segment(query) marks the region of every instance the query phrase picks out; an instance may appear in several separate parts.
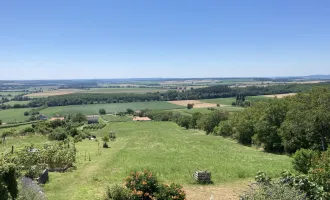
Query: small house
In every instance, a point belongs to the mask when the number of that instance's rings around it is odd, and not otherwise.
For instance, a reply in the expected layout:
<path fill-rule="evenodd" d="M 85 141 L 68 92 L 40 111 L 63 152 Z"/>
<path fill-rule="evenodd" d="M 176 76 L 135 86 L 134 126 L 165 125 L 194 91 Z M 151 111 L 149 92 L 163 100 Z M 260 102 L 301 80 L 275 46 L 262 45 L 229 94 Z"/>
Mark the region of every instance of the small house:
<path fill-rule="evenodd" d="M 94 115 L 89 115 L 91 116 L 87 116 L 87 120 L 88 124 L 91 124 L 98 123 L 99 117 L 100 116 Z"/>
<path fill-rule="evenodd" d="M 47 120 L 47 116 L 40 114 L 42 115 L 39 115 L 38 119 L 41 120 Z"/>

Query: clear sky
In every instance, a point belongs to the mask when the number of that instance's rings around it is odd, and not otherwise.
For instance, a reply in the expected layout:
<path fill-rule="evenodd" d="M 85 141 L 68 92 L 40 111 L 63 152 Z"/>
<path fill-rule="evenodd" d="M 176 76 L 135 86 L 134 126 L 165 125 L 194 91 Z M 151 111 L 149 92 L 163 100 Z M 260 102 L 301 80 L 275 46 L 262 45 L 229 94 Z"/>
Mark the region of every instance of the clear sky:
<path fill-rule="evenodd" d="M 1 0 L 0 5 L 0 79 L 59 79 L 82 78 L 127 78 L 160 77 L 216 77 L 283 76 L 320 74 L 330 74 L 330 0 L 324 0 L 227 0 L 201 1 L 187 0 L 89 0 Z"/>

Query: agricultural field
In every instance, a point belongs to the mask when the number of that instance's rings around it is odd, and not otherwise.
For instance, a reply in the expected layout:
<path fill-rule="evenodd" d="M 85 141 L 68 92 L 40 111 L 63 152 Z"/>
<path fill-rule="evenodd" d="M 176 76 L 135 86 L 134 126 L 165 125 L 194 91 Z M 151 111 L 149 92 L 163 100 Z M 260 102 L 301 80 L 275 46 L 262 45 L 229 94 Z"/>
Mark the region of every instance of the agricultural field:
<path fill-rule="evenodd" d="M 15 104 L 26 105 L 31 101 L 12 101 L 4 103 L 5 105 L 9 105 L 14 106 Z"/>
<path fill-rule="evenodd" d="M 194 108 L 190 109 L 184 108 L 186 109 L 177 109 L 167 110 L 169 111 L 178 112 L 184 115 L 192 115 L 192 114 L 197 112 L 204 113 L 208 113 L 212 112 L 212 110 L 205 108 Z M 212 108 L 218 110 L 222 110 L 230 112 L 236 112 L 241 111 L 245 108 L 242 107 L 230 106 L 225 106 L 221 107 L 218 107 Z"/>
<path fill-rule="evenodd" d="M 293 96 L 297 94 L 295 93 L 288 93 L 286 94 L 280 94 L 268 95 L 264 95 L 265 97 L 276 98 L 274 97 L 278 98 L 282 98 L 290 96 Z"/>
<path fill-rule="evenodd" d="M 31 108 L 20 108 L 14 109 L 14 108 L 12 109 L 0 110 L 0 120 L 4 121 L 3 122 L 3 123 L 14 122 L 22 122 L 26 121 L 29 117 L 30 116 L 24 116 L 24 112 L 27 111 L 31 110 Z"/>
<path fill-rule="evenodd" d="M 175 105 L 184 106 L 186 107 L 188 103 L 189 104 L 194 104 L 193 108 L 202 108 L 217 107 L 217 104 L 211 103 L 202 102 L 198 100 L 179 100 L 175 101 L 167 101 L 170 103 Z"/>
<path fill-rule="evenodd" d="M 113 115 L 107 114 L 109 115 L 101 115 L 101 118 L 106 122 L 123 122 L 132 121 L 132 117 L 126 116 Z"/>
<path fill-rule="evenodd" d="M 157 102 L 142 102 L 122 103 L 100 104 L 75 105 L 71 106 L 67 106 L 49 107 L 41 111 L 41 113 L 49 117 L 56 115 L 54 114 L 65 115 L 78 113 L 89 114 L 98 114 L 101 108 L 105 109 L 107 113 L 113 113 L 126 111 L 126 109 L 130 108 L 134 110 L 147 109 L 162 109 L 160 110 L 175 109 L 182 108 L 184 107 L 172 104 L 163 101 L 159 101 Z"/>
<path fill-rule="evenodd" d="M 76 93 L 139 93 L 158 92 L 163 92 L 167 91 L 166 89 L 158 88 L 136 88 L 130 87 L 132 88 L 91 88 L 87 90 L 81 89 L 62 89 L 47 91 L 36 93 L 27 94 L 26 96 L 33 98 L 44 97 L 52 96 L 69 94 Z"/>

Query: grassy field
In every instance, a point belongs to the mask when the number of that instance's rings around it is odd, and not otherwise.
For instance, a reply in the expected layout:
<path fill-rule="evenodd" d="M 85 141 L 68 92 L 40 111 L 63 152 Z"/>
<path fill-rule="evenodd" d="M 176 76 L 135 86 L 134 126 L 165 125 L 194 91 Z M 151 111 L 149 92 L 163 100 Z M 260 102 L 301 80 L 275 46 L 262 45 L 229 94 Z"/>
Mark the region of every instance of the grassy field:
<path fill-rule="evenodd" d="M 231 103 L 236 101 L 236 98 L 235 97 L 232 97 L 228 98 L 221 98 L 211 99 L 207 99 L 201 100 L 202 102 L 218 104 L 228 105 L 232 105 L 233 104 Z M 263 101 L 269 99 L 270 99 L 270 98 L 263 96 L 248 96 L 244 99 L 251 101 L 252 102 L 259 101 Z"/>
<path fill-rule="evenodd" d="M 77 152 L 76 169 L 65 173 L 50 173 L 50 181 L 43 187 L 49 200 L 76 200 L 103 199 L 107 185 L 122 184 L 124 179 L 131 171 L 149 169 L 158 177 L 159 181 L 167 183 L 173 182 L 182 184 L 185 188 L 196 193 L 196 189 L 202 193 L 210 187 L 196 186 L 191 176 L 195 170 L 208 170 L 212 171 L 213 188 L 220 187 L 236 187 L 238 182 L 245 186 L 249 180 L 252 180 L 258 170 L 264 171 L 271 175 L 278 175 L 282 170 L 291 169 L 291 160 L 288 156 L 265 153 L 252 148 L 240 145 L 232 140 L 214 136 L 206 136 L 204 132 L 196 130 L 186 130 L 171 122 L 117 122 L 93 133 L 99 138 L 106 135 L 112 130 L 116 131 L 117 140 L 109 143 L 110 149 L 102 149 L 102 153 L 98 156 L 98 142 L 90 140 L 84 140 L 76 144 Z M 0 144 L 0 151 L 9 151 L 12 144 L 17 149 L 33 142 L 37 147 L 49 142 L 46 136 L 35 136 L 7 138 L 7 145 Z M 25 125 L 16 129 L 24 128 L 32 125 Z M 92 160 L 88 160 L 89 154 Z"/>
<path fill-rule="evenodd" d="M 9 105 L 14 106 L 15 104 L 26 105 L 31 101 L 12 101 L 4 103 L 5 105 Z"/>
<path fill-rule="evenodd" d="M 189 109 L 183 108 L 185 109 L 177 109 L 167 110 L 169 111 L 173 111 L 178 112 L 185 115 L 192 115 L 192 114 L 197 112 L 204 113 L 208 113 L 212 111 L 206 108 L 195 108 Z M 245 108 L 240 107 L 228 106 L 224 106 L 222 107 L 214 107 L 214 109 L 220 110 L 224 110 L 230 112 L 235 112 L 243 110 Z"/>
<path fill-rule="evenodd" d="M 0 91 L 0 95 L 7 96 L 9 95 L 14 96 L 21 94 L 23 94 L 27 92 L 15 91 Z"/>
<path fill-rule="evenodd" d="M 112 113 L 126 111 L 127 108 L 130 108 L 134 110 L 144 109 L 148 108 L 149 109 L 171 109 L 184 108 L 181 106 L 179 106 L 162 101 L 158 101 L 160 102 L 141 102 L 123 103 L 101 104 L 76 105 L 70 106 L 50 107 L 45 109 L 40 112 L 44 114 L 49 117 L 54 115 L 56 114 L 65 115 L 79 113 L 79 112 L 85 114 L 97 114 L 99 113 L 99 109 L 103 108 L 106 109 L 107 114 L 108 113 Z"/>
<path fill-rule="evenodd" d="M 77 170 L 65 173 L 50 173 L 50 182 L 45 185 L 45 190 L 49 200 L 86 199 L 102 199 L 107 185 L 116 184 L 114 183 L 122 184 L 124 179 L 131 171 L 138 170 L 148 169 L 154 172 L 160 180 L 169 183 L 174 182 L 186 185 L 193 184 L 192 173 L 196 170 L 210 170 L 215 185 L 243 180 L 252 179 L 258 170 L 265 171 L 272 175 L 280 172 L 285 169 L 289 169 L 291 166 L 289 157 L 261 152 L 254 149 L 237 144 L 233 141 L 213 136 L 205 136 L 204 133 L 196 130 L 185 130 L 170 122 L 119 122 L 106 127 L 97 133 L 98 137 L 104 136 L 112 130 L 117 131 L 117 140 L 114 142 L 110 142 L 110 149 L 102 149 L 102 154 L 97 156 L 98 142 L 86 140 L 76 144 L 77 152 Z M 91 161 L 85 160 L 85 152 L 91 155 Z"/>
<path fill-rule="evenodd" d="M 4 123 L 13 122 L 22 122 L 28 119 L 29 118 L 28 116 L 24 116 L 24 112 L 27 111 L 31 110 L 31 108 L 21 108 L 17 109 L 14 109 L 0 110 L 0 121 L 1 119 Z"/>

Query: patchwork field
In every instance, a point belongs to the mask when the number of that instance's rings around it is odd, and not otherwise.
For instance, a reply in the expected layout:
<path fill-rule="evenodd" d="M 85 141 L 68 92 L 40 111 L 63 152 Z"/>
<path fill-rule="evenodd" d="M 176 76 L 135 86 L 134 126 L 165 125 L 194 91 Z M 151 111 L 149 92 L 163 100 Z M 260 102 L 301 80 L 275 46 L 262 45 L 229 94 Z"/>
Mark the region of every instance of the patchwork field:
<path fill-rule="evenodd" d="M 194 104 L 194 108 L 204 108 L 213 107 L 217 107 L 217 104 L 212 103 L 208 103 L 202 102 L 198 100 L 180 100 L 176 101 L 167 101 L 170 103 L 175 105 L 184 106 L 186 107 L 188 103 L 189 104 Z"/>
<path fill-rule="evenodd" d="M 50 91 L 46 91 L 38 93 L 27 94 L 26 96 L 31 97 L 36 97 L 34 98 L 41 97 L 45 97 L 52 96 L 69 94 L 76 93 L 140 93 L 157 92 L 161 92 L 166 91 L 166 89 L 158 88 L 90 88 L 89 90 L 77 89 L 62 89 Z"/>
<path fill-rule="evenodd" d="M 124 179 L 131 171 L 148 169 L 154 172 L 160 181 L 167 183 L 176 182 L 184 185 L 188 193 L 188 199 L 197 200 L 200 195 L 213 195 L 214 199 L 232 198 L 235 194 L 234 190 L 244 187 L 255 175 L 259 169 L 272 175 L 279 174 L 282 170 L 291 168 L 291 159 L 287 156 L 270 154 L 262 152 L 252 148 L 240 145 L 231 140 L 213 136 L 206 136 L 204 132 L 196 130 L 186 130 L 170 122 L 118 122 L 107 126 L 103 129 L 93 133 L 99 138 L 114 130 L 117 134 L 117 140 L 109 143 L 110 149 L 101 149 L 102 153 L 98 156 L 98 142 L 87 140 L 76 143 L 77 155 L 76 170 L 65 173 L 50 173 L 50 182 L 43 187 L 49 200 L 57 200 L 78 199 L 82 200 L 103 199 L 107 185 L 122 184 Z M 40 145 L 48 141 L 44 135 L 20 138 L 9 138 L 6 147 L 2 147 L 2 151 L 10 149 L 11 145 L 24 145 L 32 142 Z M 194 185 L 192 174 L 196 170 L 211 170 L 214 186 L 204 186 Z M 85 153 L 91 156 L 91 161 L 85 160 Z M 211 196 L 204 196 L 207 200 Z"/>
<path fill-rule="evenodd" d="M 105 109 L 107 113 L 113 113 L 126 111 L 126 109 L 130 108 L 134 110 L 147 109 L 145 108 L 152 109 L 158 109 L 162 110 L 173 109 L 184 108 L 181 106 L 172 104 L 167 102 L 161 101 L 157 102 L 141 102 L 123 103 L 101 104 L 95 104 L 79 105 L 65 106 L 53 107 L 49 107 L 41 111 L 41 113 L 46 115 L 47 116 L 52 116 L 56 114 L 65 115 L 78 113 L 89 114 L 98 114 L 101 108 Z"/>
<path fill-rule="evenodd" d="M 216 104 L 225 105 L 231 105 L 233 104 L 231 103 L 236 101 L 236 99 L 235 97 L 231 97 L 229 98 L 223 98 L 209 99 L 205 99 L 200 101 L 203 102 Z M 263 101 L 269 99 L 269 97 L 263 96 L 248 96 L 244 98 L 247 100 L 248 100 L 252 102 L 259 101 Z"/>
<path fill-rule="evenodd" d="M 296 93 L 289 93 L 285 94 L 280 94 L 268 95 L 264 95 L 265 97 L 276 98 L 274 97 L 280 98 L 284 98 L 284 97 L 296 95 Z"/>

